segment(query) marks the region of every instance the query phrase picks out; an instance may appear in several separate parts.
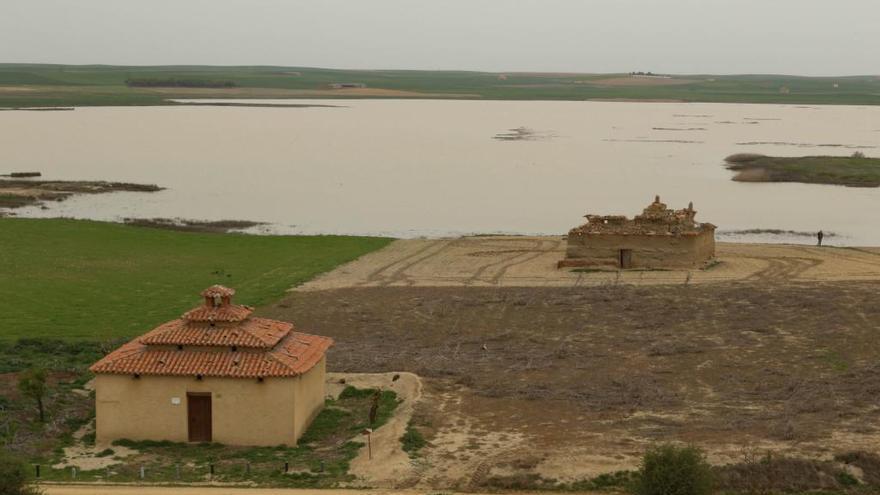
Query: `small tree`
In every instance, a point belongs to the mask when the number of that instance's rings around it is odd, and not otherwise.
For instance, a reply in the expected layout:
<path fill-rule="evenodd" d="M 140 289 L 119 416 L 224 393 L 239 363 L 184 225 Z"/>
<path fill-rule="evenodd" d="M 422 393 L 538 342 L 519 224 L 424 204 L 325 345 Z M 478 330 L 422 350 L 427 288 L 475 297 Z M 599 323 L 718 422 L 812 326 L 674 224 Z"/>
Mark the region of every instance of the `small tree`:
<path fill-rule="evenodd" d="M 0 494 L 7 495 L 38 495 L 43 492 L 30 483 L 26 474 L 27 470 L 25 464 L 16 458 L 0 450 Z"/>
<path fill-rule="evenodd" d="M 35 401 L 38 409 L 40 422 L 45 422 L 44 400 L 47 393 L 47 373 L 45 369 L 37 368 L 33 368 L 23 372 L 20 377 L 18 385 L 19 389 L 24 396 Z"/>
<path fill-rule="evenodd" d="M 634 490 L 637 495 L 707 495 L 712 493 L 714 483 L 712 469 L 706 460 L 703 452 L 695 447 L 679 447 L 672 445 L 661 445 L 650 449 L 645 453 L 640 468 Z"/>

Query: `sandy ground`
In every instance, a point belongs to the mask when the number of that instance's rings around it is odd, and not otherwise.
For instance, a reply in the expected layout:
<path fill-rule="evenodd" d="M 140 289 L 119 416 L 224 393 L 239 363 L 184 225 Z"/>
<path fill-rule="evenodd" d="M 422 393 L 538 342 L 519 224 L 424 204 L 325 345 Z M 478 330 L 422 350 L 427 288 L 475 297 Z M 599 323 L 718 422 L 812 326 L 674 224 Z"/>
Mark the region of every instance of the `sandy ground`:
<path fill-rule="evenodd" d="M 556 268 L 556 262 L 564 257 L 565 241 L 563 237 L 518 237 L 488 236 L 433 240 L 417 239 L 396 241 L 387 247 L 336 269 L 297 288 L 301 291 L 322 290 L 351 287 L 558 287 L 599 286 L 614 283 L 638 285 L 697 284 L 739 281 L 746 282 L 797 282 L 863 280 L 880 280 L 880 248 L 841 248 L 794 245 L 717 243 L 717 257 L 720 263 L 708 270 L 682 271 L 644 271 L 581 273 Z"/>
<path fill-rule="evenodd" d="M 384 425 L 370 434 L 369 445 L 361 449 L 356 458 L 352 460 L 349 472 L 358 478 L 357 485 L 374 487 L 403 483 L 416 476 L 413 463 L 407 453 L 402 450 L 400 439 L 404 434 L 412 416 L 415 406 L 422 397 L 422 382 L 416 374 L 404 372 L 400 373 L 363 373 L 357 374 L 329 373 L 327 378 L 328 394 L 335 398 L 349 385 L 364 389 L 394 390 L 401 402 L 398 406 L 393 417 Z"/>
<path fill-rule="evenodd" d="M 84 445 L 81 441 L 84 435 L 95 431 L 95 422 L 91 421 L 76 431 L 73 436 L 76 441 L 74 445 L 64 448 L 62 461 L 52 466 L 56 469 L 63 469 L 74 466 L 81 470 L 92 470 L 103 469 L 121 463 L 126 458 L 139 452 L 124 446 L 112 446 L 105 444 L 97 444 L 90 446 Z M 112 448 L 113 456 L 99 456 L 98 454 L 106 448 Z"/>

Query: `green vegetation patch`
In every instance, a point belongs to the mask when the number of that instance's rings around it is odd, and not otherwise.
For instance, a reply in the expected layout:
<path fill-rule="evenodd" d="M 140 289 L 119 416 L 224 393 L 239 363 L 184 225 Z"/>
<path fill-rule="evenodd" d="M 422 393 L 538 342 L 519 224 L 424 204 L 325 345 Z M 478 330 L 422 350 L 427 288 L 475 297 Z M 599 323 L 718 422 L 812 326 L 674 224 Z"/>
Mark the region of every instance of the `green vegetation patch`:
<path fill-rule="evenodd" d="M 77 481 L 130 482 L 141 481 L 141 468 L 145 469 L 143 481 L 165 483 L 184 483 L 204 481 L 208 479 L 219 482 L 250 482 L 265 486 L 316 488 L 336 486 L 340 482 L 351 481 L 348 471 L 350 462 L 357 454 L 363 443 L 362 431 L 368 424 L 375 391 L 349 388 L 349 392 L 335 400 L 327 400 L 325 406 L 295 447 L 284 445 L 269 447 L 236 447 L 215 443 L 194 444 L 165 441 L 146 441 L 118 440 L 113 443 L 114 447 L 125 447 L 139 451 L 107 468 L 77 472 Z M 69 469 L 55 469 L 50 466 L 60 460 L 60 450 L 45 446 L 43 456 L 30 456 L 30 462 L 43 462 L 43 480 L 70 481 L 72 473 Z M 380 395 L 378 417 L 391 418 L 399 402 L 393 391 L 382 391 Z M 98 457 L 113 457 L 116 453 L 112 447 L 94 454 Z"/>
<path fill-rule="evenodd" d="M 159 78 L 141 78 L 139 79 L 131 78 L 126 80 L 126 85 L 130 87 L 164 87 L 205 88 L 217 88 L 236 87 L 237 85 L 232 81 L 193 79 Z"/>
<path fill-rule="evenodd" d="M 417 457 L 420 450 L 428 444 L 421 432 L 411 422 L 407 426 L 405 433 L 400 439 L 402 445 L 402 449 L 411 457 Z"/>
<path fill-rule="evenodd" d="M 880 187 L 880 158 L 871 158 L 859 153 L 847 157 L 835 156 L 776 157 L 754 154 L 737 154 L 726 157 L 727 169 L 738 172 L 732 180 L 746 182 L 792 182 L 840 185 L 855 187 Z"/>
<path fill-rule="evenodd" d="M 313 236 L 263 236 L 177 232 L 107 223 L 62 219 L 34 219 L 0 218 L 0 296 L 4 309 L 0 314 L 0 341 L 36 337 L 70 340 L 101 340 L 139 335 L 165 321 L 175 318 L 200 302 L 198 294 L 205 287 L 219 283 L 237 289 L 236 303 L 260 306 L 279 299 L 287 289 L 335 267 L 388 244 L 391 239 L 368 237 Z"/>
<path fill-rule="evenodd" d="M 780 75 L 702 75 L 666 76 L 656 79 L 634 79 L 633 74 L 581 74 L 451 71 L 387 70 L 345 70 L 318 68 L 269 66 L 87 66 L 32 64 L 0 64 L 0 107 L 46 107 L 98 105 L 156 105 L 173 104 L 167 99 L 195 97 L 204 88 L 202 95 L 214 98 L 294 98 L 298 96 L 283 90 L 329 90 L 333 84 L 345 83 L 381 89 L 420 93 L 403 95 L 413 97 L 512 100 L 654 100 L 695 102 L 880 105 L 880 79 L 872 76 L 824 77 L 804 77 Z M 298 95 L 301 98 L 362 98 L 369 96 L 330 92 L 323 94 Z M 2 91 L 2 86 L 16 87 L 11 91 Z M 236 91 L 247 87 L 247 92 Z"/>
<path fill-rule="evenodd" d="M 713 493 L 715 478 L 712 468 L 707 461 L 704 453 L 696 447 L 680 447 L 666 444 L 653 447 L 644 454 L 638 475 L 633 486 L 633 492 L 637 495 L 708 495 Z"/>

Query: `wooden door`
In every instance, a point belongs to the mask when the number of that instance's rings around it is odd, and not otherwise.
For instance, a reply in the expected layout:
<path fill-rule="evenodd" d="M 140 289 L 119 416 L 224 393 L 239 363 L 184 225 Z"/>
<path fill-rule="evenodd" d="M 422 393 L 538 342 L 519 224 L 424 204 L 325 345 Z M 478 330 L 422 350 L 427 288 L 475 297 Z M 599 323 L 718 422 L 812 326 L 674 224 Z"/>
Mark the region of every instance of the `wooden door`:
<path fill-rule="evenodd" d="M 210 393 L 187 393 L 188 423 L 188 437 L 190 442 L 212 442 L 212 406 Z"/>
<path fill-rule="evenodd" d="M 628 269 L 632 267 L 632 249 L 619 249 L 619 267 L 622 269 Z"/>

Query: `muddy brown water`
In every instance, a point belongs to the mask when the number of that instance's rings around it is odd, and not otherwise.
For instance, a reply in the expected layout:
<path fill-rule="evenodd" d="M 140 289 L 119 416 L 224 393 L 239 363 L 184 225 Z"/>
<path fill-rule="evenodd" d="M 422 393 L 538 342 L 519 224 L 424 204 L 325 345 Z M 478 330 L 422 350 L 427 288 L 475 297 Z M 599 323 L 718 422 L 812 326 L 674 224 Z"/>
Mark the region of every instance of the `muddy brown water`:
<path fill-rule="evenodd" d="M 672 207 L 680 208 L 693 201 L 701 219 L 717 224 L 721 230 L 768 229 L 835 232 L 834 244 L 880 245 L 875 213 L 880 205 L 880 189 L 798 184 L 736 183 L 723 165 L 724 156 L 745 152 L 785 155 L 826 154 L 880 156 L 880 107 L 600 102 L 528 102 L 397 100 L 296 100 L 304 104 L 339 105 L 320 108 L 175 107 L 79 108 L 70 112 L 0 112 L 0 164 L 7 171 L 40 170 L 47 179 L 107 180 L 158 184 L 169 189 L 158 193 L 122 193 L 79 197 L 49 206 L 48 211 L 30 207 L 16 213 L 30 217 L 63 216 L 98 219 L 177 217 L 206 220 L 239 219 L 268 223 L 255 229 L 268 233 L 334 233 L 416 237 L 484 233 L 559 234 L 580 223 L 585 212 L 635 214 L 658 194 Z M 808 236 L 722 235 L 722 240 L 813 242 Z M 529 140 L 501 140 L 492 138 L 519 128 L 528 129 Z"/>

